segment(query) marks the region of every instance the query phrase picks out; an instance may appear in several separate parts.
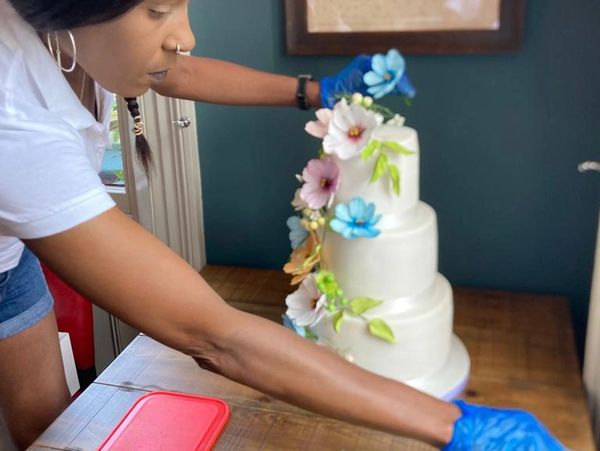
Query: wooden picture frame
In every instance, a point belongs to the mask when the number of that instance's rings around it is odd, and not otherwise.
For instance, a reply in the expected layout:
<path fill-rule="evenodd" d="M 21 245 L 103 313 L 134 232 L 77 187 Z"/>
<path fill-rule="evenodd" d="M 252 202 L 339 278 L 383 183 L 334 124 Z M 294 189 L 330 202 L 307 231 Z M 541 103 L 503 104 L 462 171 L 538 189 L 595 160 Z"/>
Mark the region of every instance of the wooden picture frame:
<path fill-rule="evenodd" d="M 354 32 L 350 31 L 336 32 L 309 32 L 307 0 L 285 0 L 286 29 L 287 37 L 287 50 L 289 55 L 354 55 L 360 53 L 381 53 L 396 47 L 402 54 L 475 54 L 514 53 L 520 49 L 523 35 L 525 0 L 500 0 L 499 15 L 500 22 L 497 29 L 481 30 L 398 31 Z"/>

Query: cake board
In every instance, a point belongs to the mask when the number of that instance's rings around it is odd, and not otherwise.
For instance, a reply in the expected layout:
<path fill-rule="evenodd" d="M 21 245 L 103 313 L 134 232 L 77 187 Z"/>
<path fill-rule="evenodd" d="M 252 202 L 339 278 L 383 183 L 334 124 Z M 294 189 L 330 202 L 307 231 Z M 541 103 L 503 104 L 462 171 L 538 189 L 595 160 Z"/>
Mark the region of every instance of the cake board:
<path fill-rule="evenodd" d="M 470 371 L 470 359 L 467 351 L 461 340 L 454 333 L 451 340 L 451 345 L 449 355 L 444 365 L 434 373 L 428 376 L 406 381 L 406 384 L 418 390 L 436 397 L 445 401 L 450 401 L 458 397 L 464 390 L 468 382 Z"/>

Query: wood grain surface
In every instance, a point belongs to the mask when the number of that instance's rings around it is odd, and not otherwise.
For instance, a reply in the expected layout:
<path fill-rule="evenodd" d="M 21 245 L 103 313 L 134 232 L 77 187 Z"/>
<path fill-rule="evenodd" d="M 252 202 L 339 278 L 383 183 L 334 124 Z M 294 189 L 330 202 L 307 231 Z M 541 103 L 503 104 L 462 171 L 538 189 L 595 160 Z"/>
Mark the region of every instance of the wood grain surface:
<path fill-rule="evenodd" d="M 63 414 L 38 440 L 31 449 L 93 450 L 100 444 L 135 400 L 149 391 L 168 390 L 223 398 L 230 406 L 232 415 L 215 449 L 228 450 L 433 450 L 425 444 L 322 417 L 295 407 L 201 369 L 192 359 L 141 334 L 111 365 Z M 472 367 L 470 382 L 462 397 L 469 402 L 501 407 L 523 408 L 533 413 L 571 450 L 594 451 L 590 419 L 585 399 L 576 352 L 567 299 L 561 297 L 455 288 L 455 333 L 462 339 L 470 354 Z M 214 266 L 208 266 L 201 274 L 223 298 L 238 308 L 278 321 L 283 313 L 285 296 L 293 290 L 286 275 L 278 271 Z"/>

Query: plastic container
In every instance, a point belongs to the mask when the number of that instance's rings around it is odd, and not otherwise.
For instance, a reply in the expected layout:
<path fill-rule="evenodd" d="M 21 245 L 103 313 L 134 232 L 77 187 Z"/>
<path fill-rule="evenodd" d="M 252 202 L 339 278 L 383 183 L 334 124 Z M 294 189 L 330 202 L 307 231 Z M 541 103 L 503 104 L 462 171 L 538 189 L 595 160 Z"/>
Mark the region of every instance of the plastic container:
<path fill-rule="evenodd" d="M 99 447 L 97 451 L 129 451 L 133 450 L 140 451 L 191 451 L 210 450 L 218 438 L 230 415 L 229 407 L 224 401 L 213 398 L 170 392 L 153 392 L 139 398 L 124 416 L 120 422 Z"/>
<path fill-rule="evenodd" d="M 76 368 L 80 370 L 85 370 L 95 367 L 94 332 L 93 321 L 93 310 L 91 302 L 85 298 L 67 284 L 46 266 L 42 264 L 42 268 L 50 291 L 54 300 L 54 309 L 59 331 L 68 333 L 71 341 Z"/>

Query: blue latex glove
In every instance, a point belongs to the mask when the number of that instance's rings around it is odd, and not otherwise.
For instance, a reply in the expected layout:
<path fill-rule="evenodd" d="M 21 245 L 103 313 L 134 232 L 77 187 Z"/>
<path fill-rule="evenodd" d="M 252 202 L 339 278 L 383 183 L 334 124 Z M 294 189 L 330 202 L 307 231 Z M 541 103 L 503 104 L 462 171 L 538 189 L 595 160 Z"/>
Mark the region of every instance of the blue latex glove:
<path fill-rule="evenodd" d="M 320 83 L 322 106 L 330 109 L 341 97 L 353 94 L 357 92 L 378 99 L 390 93 L 403 95 L 412 99 L 416 93 L 405 70 L 405 60 L 396 50 L 392 49 L 386 55 L 378 54 L 372 56 L 363 54 L 356 57 L 351 64 L 335 75 L 323 78 Z"/>
<path fill-rule="evenodd" d="M 531 451 L 558 451 L 567 450 L 545 428 L 534 416 L 527 412 L 520 410 L 497 409 L 481 406 L 471 405 L 461 400 L 452 402 L 460 408 L 462 415 L 456 422 L 452 441 L 445 447 L 443 451 Z"/>

